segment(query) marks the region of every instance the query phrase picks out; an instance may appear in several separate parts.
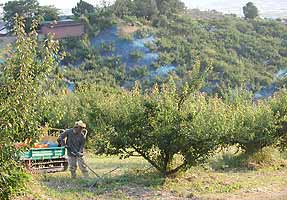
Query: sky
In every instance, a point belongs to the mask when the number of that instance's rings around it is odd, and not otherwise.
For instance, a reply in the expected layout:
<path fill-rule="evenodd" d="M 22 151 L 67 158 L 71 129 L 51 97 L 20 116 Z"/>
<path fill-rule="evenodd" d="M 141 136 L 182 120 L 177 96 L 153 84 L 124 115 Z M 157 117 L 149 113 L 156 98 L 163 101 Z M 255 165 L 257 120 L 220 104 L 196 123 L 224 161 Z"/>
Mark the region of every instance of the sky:
<path fill-rule="evenodd" d="M 287 0 L 182 0 L 188 8 L 198 8 L 202 10 L 212 10 L 214 9 L 226 13 L 233 13 L 238 15 L 242 15 L 242 8 L 247 2 L 251 1 L 259 8 L 261 16 L 266 17 L 287 17 Z M 38 0 L 41 5 L 54 5 L 58 8 L 63 9 L 67 12 L 73 8 L 79 0 Z M 101 0 L 84 0 L 90 3 L 96 5 L 103 1 Z M 112 4 L 116 0 L 106 0 L 107 2 Z M 0 3 L 4 3 L 9 0 L 0 0 Z"/>

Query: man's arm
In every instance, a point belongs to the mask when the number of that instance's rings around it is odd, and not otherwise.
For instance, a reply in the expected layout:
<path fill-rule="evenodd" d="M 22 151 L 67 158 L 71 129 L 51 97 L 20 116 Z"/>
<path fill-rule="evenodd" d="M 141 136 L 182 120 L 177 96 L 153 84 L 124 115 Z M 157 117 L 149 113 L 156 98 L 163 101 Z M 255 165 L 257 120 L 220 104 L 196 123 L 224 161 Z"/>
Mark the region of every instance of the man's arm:
<path fill-rule="evenodd" d="M 86 139 L 84 135 L 83 136 L 80 143 L 80 148 L 78 153 L 80 154 L 78 155 L 83 155 L 83 152 L 86 140 Z"/>
<path fill-rule="evenodd" d="M 61 146 L 65 146 L 66 144 L 65 143 L 65 139 L 67 136 L 67 130 L 65 130 L 60 136 L 60 142 Z"/>

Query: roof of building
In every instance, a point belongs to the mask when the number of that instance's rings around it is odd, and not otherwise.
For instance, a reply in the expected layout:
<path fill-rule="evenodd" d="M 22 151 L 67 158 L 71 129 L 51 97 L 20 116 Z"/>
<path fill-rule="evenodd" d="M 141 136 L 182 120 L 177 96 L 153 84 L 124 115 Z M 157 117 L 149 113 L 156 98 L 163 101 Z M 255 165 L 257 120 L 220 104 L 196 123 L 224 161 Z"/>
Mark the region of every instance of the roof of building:
<path fill-rule="evenodd" d="M 53 26 L 54 28 L 57 27 L 74 26 L 83 25 L 83 23 L 75 21 L 70 19 L 65 19 L 67 20 L 55 21 L 47 21 L 42 23 L 42 26 Z"/>

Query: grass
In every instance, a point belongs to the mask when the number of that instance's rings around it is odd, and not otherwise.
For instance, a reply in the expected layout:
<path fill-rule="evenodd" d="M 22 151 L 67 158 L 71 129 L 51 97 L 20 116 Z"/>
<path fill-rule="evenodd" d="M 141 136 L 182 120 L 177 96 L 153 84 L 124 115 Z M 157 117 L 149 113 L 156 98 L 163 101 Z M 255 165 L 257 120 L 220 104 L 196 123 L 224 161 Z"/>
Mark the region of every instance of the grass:
<path fill-rule="evenodd" d="M 76 196 L 78 199 L 92 199 L 96 197 L 96 199 L 101 198 L 102 195 L 104 199 L 113 199 L 113 197 L 123 199 L 129 198 L 128 196 L 136 195 L 142 192 L 138 190 L 138 187 L 143 188 L 145 187 L 150 188 L 155 188 L 163 183 L 163 179 L 158 174 L 150 171 L 150 166 L 147 162 L 140 158 L 132 158 L 121 160 L 116 157 L 89 157 L 87 160 L 87 164 L 93 168 L 102 178 L 101 180 L 90 173 L 90 178 L 86 179 L 80 178 L 80 172 L 78 171 L 79 178 L 74 180 L 70 178 L 69 172 L 64 172 L 49 174 L 40 174 L 34 175 L 32 183 L 32 190 L 28 196 L 32 196 L 41 199 L 41 196 L 48 197 L 52 199 L 57 199 L 74 200 Z M 91 187 L 95 182 L 99 182 L 96 187 Z M 118 167 L 118 169 L 110 173 L 109 172 L 115 168 Z"/>
<path fill-rule="evenodd" d="M 282 168 L 279 170 L 275 168 L 265 168 L 257 170 L 238 169 L 236 170 L 222 170 L 218 171 L 210 168 L 209 165 L 192 168 L 186 172 L 179 174 L 176 177 L 163 179 L 146 161 L 141 158 L 132 158 L 121 160 L 116 157 L 101 157 L 89 155 L 87 159 L 87 164 L 93 168 L 104 179 L 99 179 L 95 177 L 90 173 L 91 177 L 87 179 L 79 178 L 72 180 L 68 171 L 64 172 L 49 174 L 41 174 L 33 175 L 32 181 L 28 183 L 31 191 L 24 197 L 18 199 L 36 199 L 71 200 L 78 199 L 78 200 L 97 199 L 187 199 L 195 196 L 201 199 L 245 199 L 237 196 L 247 195 L 246 199 L 256 196 L 260 199 L 273 200 L 273 198 L 266 198 L 262 194 L 267 194 L 275 196 L 279 194 L 283 195 L 282 199 L 287 199 L 287 193 L 282 193 L 287 183 L 286 177 L 287 173 L 287 168 Z M 120 168 L 110 173 L 106 173 L 116 168 Z M 91 187 L 95 182 L 99 184 L 95 187 Z"/>
<path fill-rule="evenodd" d="M 270 168 L 279 169 L 285 166 L 286 166 L 286 157 L 284 153 L 280 153 L 279 150 L 271 147 L 267 147 L 256 153 L 251 155 L 247 155 L 245 154 L 241 151 L 232 147 L 231 147 L 224 150 L 223 150 L 210 160 L 209 163 L 212 169 L 219 170 L 231 170 L 238 169 L 236 170 L 245 169 L 253 169 Z"/>
<path fill-rule="evenodd" d="M 286 176 L 286 169 L 283 171 L 279 171 L 272 169 L 267 169 L 255 171 L 241 171 L 217 172 L 209 170 L 205 170 L 201 168 L 193 168 L 178 178 L 169 180 L 166 181 L 165 186 L 166 190 L 172 190 L 179 194 L 183 196 L 188 196 L 192 195 L 201 196 L 212 196 L 223 193 L 228 194 L 237 192 L 256 191 L 256 189 L 266 187 L 264 188 L 272 187 L 276 186 L 277 188 L 281 186 L 286 185 L 287 182 L 285 178 Z"/>

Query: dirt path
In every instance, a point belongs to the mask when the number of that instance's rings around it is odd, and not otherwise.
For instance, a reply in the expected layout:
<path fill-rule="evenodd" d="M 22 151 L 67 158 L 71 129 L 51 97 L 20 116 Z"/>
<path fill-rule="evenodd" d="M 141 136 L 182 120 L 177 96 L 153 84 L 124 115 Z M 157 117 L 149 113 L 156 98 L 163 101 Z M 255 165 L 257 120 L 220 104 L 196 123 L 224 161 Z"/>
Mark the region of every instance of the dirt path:
<path fill-rule="evenodd" d="M 274 191 L 271 191 L 270 188 L 259 188 L 255 190 L 242 192 L 231 194 L 216 194 L 204 196 L 201 198 L 198 199 L 203 200 L 287 200 L 287 185 L 286 188 L 282 190 L 276 190 L 276 188 L 274 188 Z"/>
<path fill-rule="evenodd" d="M 124 189 L 118 191 L 119 193 L 117 194 L 122 194 L 130 199 L 139 200 L 287 200 L 287 190 L 278 192 L 277 193 L 267 192 L 252 192 L 248 193 L 228 194 L 221 194 L 213 195 L 209 197 L 181 197 L 176 195 L 178 194 L 174 194 L 170 192 L 162 191 L 152 191 L 143 189 L 135 188 L 122 188 Z M 115 195 L 106 194 L 99 196 L 99 199 L 116 199 Z"/>
<path fill-rule="evenodd" d="M 120 189 L 115 192 L 114 190 L 113 193 L 114 194 L 109 193 L 103 194 L 98 198 L 103 200 L 106 199 L 114 199 L 115 197 L 115 193 L 118 195 L 120 195 L 116 197 L 120 197 L 121 195 L 129 199 L 138 200 L 201 200 L 195 197 L 181 197 L 176 194 L 171 192 L 158 190 L 158 191 L 153 190 L 143 187 L 132 187 L 128 186 Z"/>
<path fill-rule="evenodd" d="M 187 197 L 182 197 L 175 193 L 166 191 L 159 191 L 161 190 L 156 191 L 141 187 L 132 187 L 124 187 L 115 191 L 117 192 L 102 194 L 98 199 L 115 199 L 118 197 L 123 196 L 129 199 L 138 200 L 287 200 L 287 186 L 285 190 L 277 191 L 271 191 L 266 188 L 259 188 L 253 191 L 248 191 L 237 193 L 232 194 L 224 193 L 220 194 L 204 195 L 198 197 L 191 195 Z"/>

